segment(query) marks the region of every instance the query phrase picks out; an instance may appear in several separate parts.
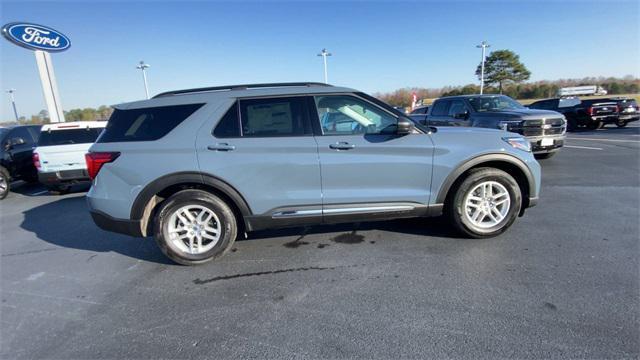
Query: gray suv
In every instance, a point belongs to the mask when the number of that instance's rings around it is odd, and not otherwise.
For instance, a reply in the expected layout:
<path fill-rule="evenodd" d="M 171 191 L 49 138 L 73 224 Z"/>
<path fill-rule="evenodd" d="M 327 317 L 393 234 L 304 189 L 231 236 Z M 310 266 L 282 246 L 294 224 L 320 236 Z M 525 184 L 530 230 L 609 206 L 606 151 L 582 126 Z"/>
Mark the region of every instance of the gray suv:
<path fill-rule="evenodd" d="M 105 130 L 86 156 L 88 171 L 93 180 L 87 199 L 94 222 L 103 229 L 140 237 L 153 235 L 162 251 L 176 263 L 192 265 L 205 262 L 221 255 L 230 248 L 237 235 L 260 229 L 317 224 L 445 215 L 462 235 L 475 238 L 495 236 L 505 231 L 526 208 L 536 204 L 540 187 L 540 167 L 532 155 L 529 141 L 516 134 L 490 129 L 446 128 L 437 129 L 416 125 L 404 115 L 385 103 L 356 90 L 315 83 L 283 83 L 228 86 L 166 92 L 147 100 L 117 105 Z"/>

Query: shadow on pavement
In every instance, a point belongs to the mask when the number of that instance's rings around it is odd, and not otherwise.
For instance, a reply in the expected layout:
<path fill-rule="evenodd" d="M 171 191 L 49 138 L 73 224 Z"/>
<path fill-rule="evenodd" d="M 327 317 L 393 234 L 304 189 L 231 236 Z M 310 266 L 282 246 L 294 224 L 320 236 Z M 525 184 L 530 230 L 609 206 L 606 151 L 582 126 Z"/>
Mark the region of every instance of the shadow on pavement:
<path fill-rule="evenodd" d="M 98 228 L 93 222 L 90 216 L 83 196 L 69 196 L 25 211 L 21 227 L 26 230 L 35 233 L 38 238 L 55 245 L 63 247 L 98 252 L 114 252 L 137 259 L 164 264 L 174 264 L 165 257 L 151 238 L 140 239 L 104 231 Z M 256 240 L 287 236 L 343 232 L 354 234 L 362 230 L 378 230 L 424 236 L 453 238 L 457 235 L 452 232 L 444 219 L 440 218 L 418 218 L 371 222 L 313 226 L 261 231 L 250 233 L 247 240 Z M 239 237 L 239 241 L 245 240 Z"/>
<path fill-rule="evenodd" d="M 114 252 L 137 259 L 164 264 L 174 264 L 164 256 L 151 238 L 140 239 L 103 231 L 96 226 L 90 216 L 87 208 L 84 196 L 71 196 L 35 207 L 24 212 L 24 219 L 21 225 L 23 229 L 35 233 L 39 239 L 58 246 L 96 252 Z"/>

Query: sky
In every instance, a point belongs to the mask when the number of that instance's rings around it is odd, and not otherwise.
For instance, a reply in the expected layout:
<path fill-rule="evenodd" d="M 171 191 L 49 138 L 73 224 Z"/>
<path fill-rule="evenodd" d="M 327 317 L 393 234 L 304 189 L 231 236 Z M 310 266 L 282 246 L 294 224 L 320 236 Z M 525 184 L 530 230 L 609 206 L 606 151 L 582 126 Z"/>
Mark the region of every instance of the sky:
<path fill-rule="evenodd" d="M 62 1 L 40 2 L 0 0 L 0 20 L 2 24 L 17 21 L 30 22 L 51 27 L 67 35 L 73 43 L 68 51 L 51 54 L 62 104 L 64 110 L 115 104 L 145 98 L 141 72 L 135 68 L 140 59 L 149 64 L 148 79 L 151 94 L 173 89 L 248 83 L 323 80 L 322 59 L 316 55 L 325 47 L 333 54 L 328 59 L 329 83 L 355 88 L 370 93 L 391 91 L 404 87 L 438 88 L 479 82 L 474 73 L 482 55 L 476 45 L 485 39 L 492 45 L 488 50 L 509 49 L 515 51 L 532 74 L 530 81 L 597 76 L 640 76 L 640 1 L 477 1 L 313 2 L 250 2 L 176 1 L 116 2 Z M 19 115 L 28 117 L 46 108 L 33 52 L 0 38 L 0 82 L 2 90 L 0 121 L 13 119 L 7 88 L 14 88 Z"/>

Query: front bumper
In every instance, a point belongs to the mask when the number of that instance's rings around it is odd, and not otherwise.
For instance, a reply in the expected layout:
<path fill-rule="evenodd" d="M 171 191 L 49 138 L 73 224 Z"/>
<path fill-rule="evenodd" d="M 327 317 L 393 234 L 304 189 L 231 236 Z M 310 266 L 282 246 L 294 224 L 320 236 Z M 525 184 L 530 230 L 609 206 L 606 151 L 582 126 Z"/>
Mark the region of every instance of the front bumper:
<path fill-rule="evenodd" d="M 565 135 L 557 135 L 551 136 L 525 137 L 531 144 L 532 151 L 534 154 L 547 153 L 558 151 L 564 144 L 564 141 L 566 137 Z"/>
<path fill-rule="evenodd" d="M 72 170 L 66 170 L 51 172 L 38 172 L 38 178 L 39 182 L 45 185 L 72 184 L 72 183 L 89 182 L 90 180 L 86 169 L 76 169 Z"/>

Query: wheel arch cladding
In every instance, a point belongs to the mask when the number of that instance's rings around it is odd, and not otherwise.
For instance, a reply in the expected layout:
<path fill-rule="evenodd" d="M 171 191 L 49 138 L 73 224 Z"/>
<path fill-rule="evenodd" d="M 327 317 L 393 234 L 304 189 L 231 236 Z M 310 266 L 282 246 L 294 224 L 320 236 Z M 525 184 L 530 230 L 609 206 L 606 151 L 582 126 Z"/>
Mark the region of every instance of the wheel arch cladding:
<path fill-rule="evenodd" d="M 522 192 L 522 200 L 521 215 L 529 205 L 529 198 L 532 188 L 535 188 L 535 180 L 526 164 L 514 156 L 503 154 L 489 154 L 479 156 L 471 159 L 465 162 L 449 174 L 443 183 L 437 197 L 436 203 L 445 203 L 452 192 L 457 186 L 467 175 L 470 170 L 483 167 L 490 167 L 502 170 L 512 176 L 516 181 Z"/>
<path fill-rule="evenodd" d="M 130 219 L 135 220 L 141 220 L 141 227 L 144 235 L 150 234 L 148 230 L 153 216 L 159 204 L 165 199 L 179 191 L 186 189 L 200 189 L 211 193 L 219 197 L 229 205 L 238 219 L 238 224 L 244 224 L 244 218 L 252 214 L 251 210 L 247 202 L 237 190 L 229 184 L 213 175 L 195 172 L 181 172 L 179 173 L 169 174 L 159 178 L 148 184 L 138 195 L 134 201 L 130 215 Z"/>

